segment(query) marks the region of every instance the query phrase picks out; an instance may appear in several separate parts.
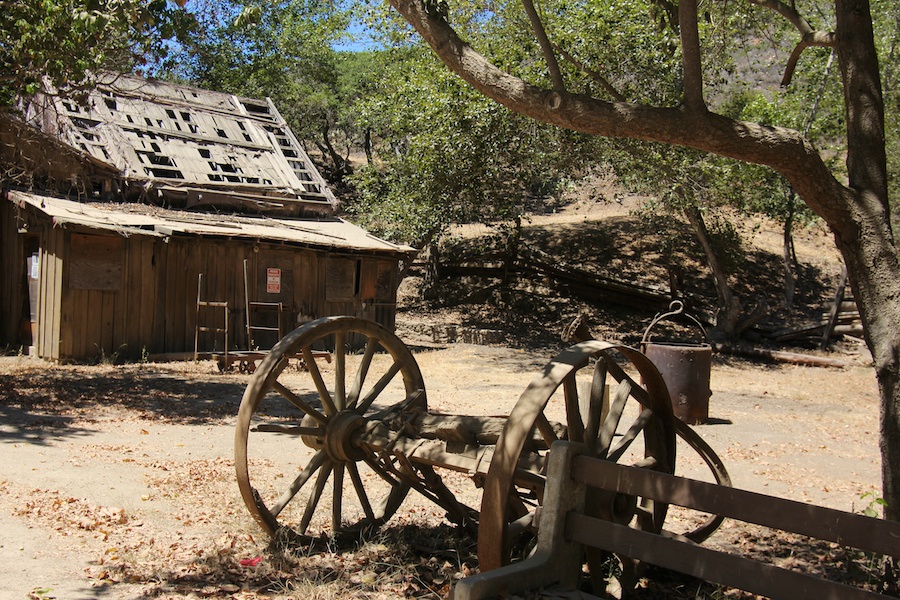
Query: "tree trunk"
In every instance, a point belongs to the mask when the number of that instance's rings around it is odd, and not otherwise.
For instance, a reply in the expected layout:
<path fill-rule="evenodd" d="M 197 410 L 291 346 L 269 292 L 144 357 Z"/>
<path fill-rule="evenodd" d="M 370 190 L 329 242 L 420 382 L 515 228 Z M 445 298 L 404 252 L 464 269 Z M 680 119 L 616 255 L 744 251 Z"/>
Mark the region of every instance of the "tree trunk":
<path fill-rule="evenodd" d="M 797 276 L 793 237 L 792 236 L 792 230 L 795 213 L 795 194 L 792 188 L 790 189 L 787 196 L 788 202 L 788 212 L 784 223 L 783 236 L 784 291 L 784 308 L 789 312 L 792 310 L 797 281 Z"/>
<path fill-rule="evenodd" d="M 367 165 L 370 167 L 374 166 L 374 162 L 372 140 L 371 134 L 372 132 L 371 128 L 367 127 L 364 133 L 364 150 L 367 161 Z"/>
<path fill-rule="evenodd" d="M 738 321 L 741 315 L 742 309 L 740 301 L 735 297 L 729 284 L 727 275 L 712 244 L 711 240 L 700 210 L 696 206 L 690 205 L 684 208 L 684 212 L 692 226 L 706 256 L 708 265 L 714 278 L 718 301 L 716 327 L 729 339 L 734 338 Z"/>
<path fill-rule="evenodd" d="M 848 270 L 850 281 L 865 327 L 867 344 L 872 352 L 881 399 L 880 445 L 882 460 L 883 496 L 887 503 L 885 514 L 890 520 L 900 520 L 900 384 L 900 264 L 891 229 L 888 203 L 883 104 L 879 70 L 868 0 L 836 0 L 837 48 L 843 84 L 847 125 L 848 202 L 852 218 L 853 228 L 829 221 Z"/>
<path fill-rule="evenodd" d="M 514 220 L 514 224 L 512 230 L 507 233 L 505 244 L 505 249 L 503 265 L 502 287 L 506 290 L 512 283 L 519 252 L 521 240 L 522 223 L 521 217 L 517 215 Z"/>
<path fill-rule="evenodd" d="M 322 129 L 322 134 L 324 153 L 326 153 L 334 166 L 333 177 L 335 183 L 341 183 L 343 179 L 350 172 L 348 162 L 337 152 L 332 143 L 330 137 L 330 127 L 326 119 Z"/>
<path fill-rule="evenodd" d="M 439 295 L 440 269 L 440 254 L 438 244 L 431 242 L 424 247 L 425 270 L 423 275 L 422 294 L 424 299 L 436 299 Z"/>

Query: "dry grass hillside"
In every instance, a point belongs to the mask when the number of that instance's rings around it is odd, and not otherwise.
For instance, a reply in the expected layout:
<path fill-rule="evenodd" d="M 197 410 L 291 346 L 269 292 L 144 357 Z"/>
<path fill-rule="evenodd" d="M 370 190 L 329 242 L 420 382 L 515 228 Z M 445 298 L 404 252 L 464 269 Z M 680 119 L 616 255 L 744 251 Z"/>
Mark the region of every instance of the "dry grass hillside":
<path fill-rule="evenodd" d="M 524 253 L 534 251 L 562 266 L 581 270 L 599 278 L 654 289 L 669 295 L 672 265 L 678 273 L 686 306 L 703 321 L 711 323 L 715 314 L 716 292 L 700 246 L 685 222 L 669 219 L 666 233 L 641 215 L 642 198 L 626 194 L 608 181 L 600 180 L 581 186 L 558 202 L 535 203 L 523 220 L 521 244 Z M 483 339 L 517 347 L 534 348 L 557 344 L 562 328 L 580 313 L 586 313 L 597 335 L 631 344 L 637 343 L 657 309 L 612 299 L 601 294 L 590 300 L 553 278 L 513 277 L 507 287 L 495 276 L 444 269 L 434 293 L 425 300 L 422 289 L 424 265 L 401 284 L 399 328 L 409 335 L 427 336 L 436 323 L 450 324 L 460 330 L 481 330 Z M 764 301 L 769 312 L 746 337 L 749 343 L 770 345 L 767 333 L 819 320 L 828 309 L 841 272 L 840 259 L 829 233 L 819 224 L 798 229 L 794 237 L 801 275 L 793 308 L 789 311 L 783 308 L 782 225 L 764 218 L 722 213 L 739 233 L 741 256 L 732 269 L 731 284 L 747 311 Z M 506 240 L 499 226 L 475 224 L 456 227 L 440 248 L 441 264 L 500 264 L 491 260 Z"/>

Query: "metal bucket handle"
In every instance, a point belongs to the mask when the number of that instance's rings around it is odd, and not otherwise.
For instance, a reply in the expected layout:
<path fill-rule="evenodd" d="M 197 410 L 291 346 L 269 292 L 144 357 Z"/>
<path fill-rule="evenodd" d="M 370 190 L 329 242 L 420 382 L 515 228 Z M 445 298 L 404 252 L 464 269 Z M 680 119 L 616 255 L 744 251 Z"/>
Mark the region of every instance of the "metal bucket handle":
<path fill-rule="evenodd" d="M 657 313 L 645 331 L 641 343 L 641 350 L 646 352 L 646 347 L 650 340 L 650 332 L 653 327 L 661 321 L 674 316 L 680 315 L 688 319 L 699 328 L 703 335 L 704 340 L 709 344 L 709 338 L 706 330 L 698 319 L 692 315 L 685 312 L 683 303 L 679 300 L 674 300 L 670 303 L 668 312 Z"/>

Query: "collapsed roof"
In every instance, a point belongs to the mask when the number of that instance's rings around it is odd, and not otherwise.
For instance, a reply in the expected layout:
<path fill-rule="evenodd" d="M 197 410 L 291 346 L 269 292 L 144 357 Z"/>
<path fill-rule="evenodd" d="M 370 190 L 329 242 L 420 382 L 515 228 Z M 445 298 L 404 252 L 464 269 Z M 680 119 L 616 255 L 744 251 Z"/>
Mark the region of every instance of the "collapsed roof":
<path fill-rule="evenodd" d="M 210 207 L 243 212 L 273 213 L 297 216 L 332 215 L 335 200 L 318 171 L 270 99 L 259 100 L 125 75 L 107 75 L 83 104 L 47 94 L 29 107 L 28 118 L 46 132 L 83 153 L 90 162 L 109 165 L 119 177 L 98 183 L 96 192 L 103 200 L 127 200 L 180 208 Z"/>

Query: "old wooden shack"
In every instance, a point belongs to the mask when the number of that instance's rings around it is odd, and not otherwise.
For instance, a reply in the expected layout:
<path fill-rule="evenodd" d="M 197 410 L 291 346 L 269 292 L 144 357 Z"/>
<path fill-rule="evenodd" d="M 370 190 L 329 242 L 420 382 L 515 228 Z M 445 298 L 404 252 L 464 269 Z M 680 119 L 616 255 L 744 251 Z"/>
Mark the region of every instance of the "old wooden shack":
<path fill-rule="evenodd" d="M 51 98 L 28 114 L 44 133 L 69 146 L 91 163 L 92 180 L 77 182 L 77 197 L 65 197 L 46 191 L 9 188 L 0 199 L 0 344 L 26 346 L 37 356 L 55 360 L 88 360 L 103 356 L 191 355 L 196 343 L 204 352 L 271 347 L 280 330 L 285 333 L 304 321 L 328 315 L 352 314 L 394 327 L 399 262 L 413 249 L 380 240 L 334 214 L 334 197 L 272 103 L 119 76 L 93 93 L 87 107 Z"/>

